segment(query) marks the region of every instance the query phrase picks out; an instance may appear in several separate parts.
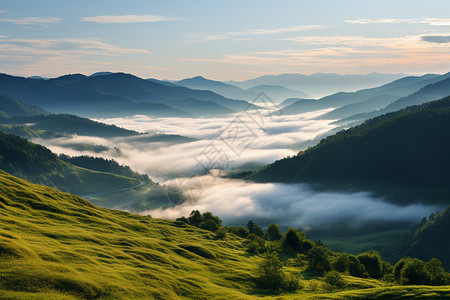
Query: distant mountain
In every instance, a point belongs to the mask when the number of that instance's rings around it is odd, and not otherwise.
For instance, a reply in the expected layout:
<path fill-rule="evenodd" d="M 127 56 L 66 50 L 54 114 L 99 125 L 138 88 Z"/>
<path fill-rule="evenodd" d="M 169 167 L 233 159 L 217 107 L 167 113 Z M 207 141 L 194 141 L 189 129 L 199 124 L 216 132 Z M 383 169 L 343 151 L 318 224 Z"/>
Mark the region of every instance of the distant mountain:
<path fill-rule="evenodd" d="M 290 98 L 286 99 L 277 105 L 281 108 L 287 107 L 288 106 L 296 102 L 302 100 L 306 100 L 302 98 Z M 309 100 L 313 100 L 315 99 L 311 99 Z"/>
<path fill-rule="evenodd" d="M 289 98 L 310 98 L 310 96 L 303 92 L 285 88 L 285 87 L 273 85 L 260 85 L 247 89 L 249 91 L 253 91 L 257 93 L 258 94 L 262 92 L 263 92 L 269 96 L 274 102 L 280 102 Z"/>
<path fill-rule="evenodd" d="M 261 92 L 266 93 L 273 101 L 278 102 L 285 100 L 286 98 L 297 97 L 308 97 L 305 93 L 288 89 L 281 86 L 271 85 L 260 85 L 247 89 L 243 89 L 223 82 L 207 79 L 201 76 L 185 79 L 176 82 L 175 84 L 193 89 L 208 90 L 229 98 L 236 99 L 241 99 L 252 102 L 256 99 Z"/>
<path fill-rule="evenodd" d="M 218 81 L 207 79 L 201 76 L 196 76 L 196 77 L 184 79 L 176 82 L 177 85 L 193 89 L 204 90 L 208 90 L 221 95 L 228 98 L 235 99 L 242 99 L 248 101 L 252 101 L 258 94 L 258 93 L 239 88 L 232 85 L 228 84 Z"/>
<path fill-rule="evenodd" d="M 381 85 L 406 76 L 403 74 L 387 74 L 373 73 L 365 75 L 346 75 L 319 73 L 310 75 L 306 75 L 293 73 L 284 73 L 286 74 L 272 75 L 266 75 L 241 82 L 231 81 L 225 82 L 244 89 L 246 89 L 260 85 L 273 85 L 282 86 L 289 89 L 298 90 L 313 96 L 314 97 L 320 97 L 341 91 L 354 91 Z"/>
<path fill-rule="evenodd" d="M 25 139 L 0 132 L 0 169 L 21 178 L 25 179 L 34 183 L 47 185 L 58 189 L 65 192 L 69 192 L 80 195 L 101 192 L 118 190 L 135 186 L 141 182 L 137 179 L 110 173 L 100 172 L 78 167 L 65 162 L 60 159 L 48 149 L 42 146 L 29 142 Z"/>
<path fill-rule="evenodd" d="M 145 80 L 129 74 L 119 73 L 89 77 L 79 74 L 67 75 L 45 81 L 0 74 L 0 93 L 15 97 L 28 104 L 37 105 L 54 112 L 68 112 L 80 115 L 94 117 L 103 116 L 125 116 L 135 114 L 142 114 L 159 117 L 191 117 L 193 115 L 170 106 L 170 101 L 180 100 L 191 97 L 203 101 L 211 101 L 235 111 L 243 110 L 249 107 L 249 102 L 229 99 L 209 91 L 194 90 L 179 86 L 171 85 L 152 80 Z"/>
<path fill-rule="evenodd" d="M 424 81 L 429 84 L 425 86 L 420 88 L 420 90 L 405 97 L 403 97 L 395 101 L 383 108 L 378 110 L 365 113 L 361 113 L 353 115 L 342 121 L 363 120 L 381 115 L 387 113 L 395 111 L 413 105 L 418 105 L 450 95 L 450 73 L 446 74 L 432 80 Z M 417 88 L 418 84 L 415 85 Z"/>
<path fill-rule="evenodd" d="M 351 116 L 357 112 L 369 112 L 376 109 L 380 109 L 391 103 L 397 99 L 411 94 L 417 91 L 421 88 L 429 84 L 448 78 L 448 75 L 440 75 L 428 74 L 420 77 L 414 76 L 406 77 L 375 88 L 365 89 L 350 93 L 348 92 L 341 92 L 324 97 L 314 102 L 310 101 L 298 101 L 287 107 L 282 111 L 286 114 L 295 114 L 309 112 L 315 110 L 331 108 L 337 108 L 331 112 L 322 116 L 323 119 L 330 119 L 343 118 Z"/>
<path fill-rule="evenodd" d="M 20 116 L 27 116 L 43 114 L 44 115 L 49 113 L 43 109 L 38 107 L 25 104 L 14 98 L 4 95 L 0 95 L 0 112 L 4 116 L 13 116 L 11 117 Z"/>
<path fill-rule="evenodd" d="M 201 116 L 218 116 L 230 114 L 234 112 L 234 111 L 228 108 L 211 101 L 204 101 L 193 98 L 186 98 L 186 99 L 171 101 L 170 104 L 173 107 L 178 108 L 184 111 L 186 111 L 194 115 Z"/>
<path fill-rule="evenodd" d="M 302 182 L 311 183 L 322 189 L 371 191 L 393 201 L 404 203 L 420 202 L 431 204 L 449 204 L 450 194 L 450 176 L 448 172 L 450 168 L 450 160 L 448 154 L 450 150 L 450 123 L 450 96 L 441 100 L 427 103 L 420 106 L 416 106 L 368 120 L 363 124 L 337 133 L 324 139 L 319 143 L 294 157 L 282 159 L 261 169 L 250 176 L 252 180 L 264 182 Z"/>

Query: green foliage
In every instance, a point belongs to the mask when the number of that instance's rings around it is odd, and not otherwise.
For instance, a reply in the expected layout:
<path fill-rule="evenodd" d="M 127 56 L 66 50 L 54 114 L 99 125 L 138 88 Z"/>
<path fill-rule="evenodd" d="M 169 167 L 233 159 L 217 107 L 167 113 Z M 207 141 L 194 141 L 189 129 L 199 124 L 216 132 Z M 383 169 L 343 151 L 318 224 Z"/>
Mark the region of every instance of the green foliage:
<path fill-rule="evenodd" d="M 250 234 L 254 234 L 258 236 L 262 237 L 264 236 L 264 232 L 262 228 L 256 224 L 253 220 L 249 220 L 247 224 L 247 228 Z"/>
<path fill-rule="evenodd" d="M 248 238 L 247 252 L 255 254 L 262 253 L 266 252 L 267 248 L 266 247 L 266 241 L 260 236 L 253 234 L 249 234 L 247 238 Z"/>
<path fill-rule="evenodd" d="M 276 252 L 266 252 L 263 256 L 263 260 L 260 264 L 258 268 L 257 273 L 256 283 L 260 288 L 273 290 L 284 289 L 286 286 L 286 282 L 285 275 L 282 269 L 282 264 L 280 261 Z"/>
<path fill-rule="evenodd" d="M 329 292 L 335 291 L 338 290 L 343 289 L 346 285 L 345 281 L 341 274 L 337 271 L 331 271 L 326 274 L 324 278 L 324 283 L 325 281 L 326 285 L 325 289 Z"/>
<path fill-rule="evenodd" d="M 177 219 L 177 221 L 180 221 L 193 226 L 198 227 L 202 229 L 211 231 L 215 232 L 221 227 L 222 221 L 219 217 L 215 216 L 211 213 L 210 212 L 206 212 L 202 214 L 197 210 L 193 210 L 188 218 L 184 217 L 184 216 Z"/>
<path fill-rule="evenodd" d="M 245 227 L 241 226 L 226 226 L 227 231 L 233 234 L 242 238 L 247 238 L 249 234 L 249 232 Z"/>
<path fill-rule="evenodd" d="M 215 235 L 216 239 L 220 239 L 222 240 L 226 238 L 227 236 L 227 231 L 225 227 L 221 227 L 216 231 Z"/>
<path fill-rule="evenodd" d="M 382 261 L 381 257 L 379 253 L 374 251 L 370 251 L 358 255 L 357 257 L 363 266 L 364 265 L 365 269 L 368 273 L 369 277 L 377 279 L 381 278 L 383 276 Z"/>
<path fill-rule="evenodd" d="M 301 232 L 294 228 L 289 228 L 287 232 L 285 233 L 283 241 L 283 247 L 287 249 L 291 249 L 291 250 L 305 254 L 309 252 L 307 251 L 312 248 L 313 244 L 308 240 L 306 238 L 305 233 Z"/>
<path fill-rule="evenodd" d="M 283 237 L 282 233 L 281 233 L 279 228 L 277 224 L 270 224 L 267 229 L 267 239 L 270 241 L 277 241 L 282 239 Z"/>
<path fill-rule="evenodd" d="M 315 271 L 322 272 L 322 273 L 327 272 L 331 270 L 331 265 L 328 251 L 329 251 L 326 247 L 322 246 L 315 246 L 309 250 L 307 256 L 308 264 L 308 268 Z"/>
<path fill-rule="evenodd" d="M 426 269 L 430 277 L 430 285 L 443 285 L 450 284 L 450 274 L 449 274 L 444 270 L 442 266 L 442 262 L 438 259 L 437 258 L 433 258 L 428 262 L 426 264 Z"/>
<path fill-rule="evenodd" d="M 349 273 L 349 272 L 351 261 L 348 254 L 346 253 L 343 253 L 339 254 L 337 259 L 333 264 L 333 268 L 337 271 L 343 273 Z"/>
<path fill-rule="evenodd" d="M 417 227 L 410 240 L 407 242 L 406 247 L 405 255 L 418 258 L 427 261 L 433 258 L 436 258 L 442 261 L 443 266 L 448 272 L 450 269 L 450 256 L 447 254 L 450 253 L 450 240 L 448 237 L 450 225 L 450 207 L 447 207 L 443 212 L 432 214 L 426 222 L 421 222 Z"/>

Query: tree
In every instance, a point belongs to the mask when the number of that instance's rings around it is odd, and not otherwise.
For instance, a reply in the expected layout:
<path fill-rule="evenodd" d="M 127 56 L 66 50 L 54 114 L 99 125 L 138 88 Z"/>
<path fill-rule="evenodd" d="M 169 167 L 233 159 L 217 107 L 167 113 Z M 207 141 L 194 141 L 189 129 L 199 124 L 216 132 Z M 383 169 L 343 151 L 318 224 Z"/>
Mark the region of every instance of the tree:
<path fill-rule="evenodd" d="M 248 228 L 250 234 L 254 234 L 258 236 L 264 236 L 264 232 L 262 228 L 256 224 L 253 220 L 249 220 L 247 224 L 247 228 Z"/>
<path fill-rule="evenodd" d="M 443 268 L 442 266 L 442 262 L 438 259 L 437 258 L 433 258 L 428 262 L 426 264 L 426 270 L 428 271 L 430 279 L 430 284 L 433 285 L 446 285 L 450 282 L 449 277 L 449 276 Z"/>
<path fill-rule="evenodd" d="M 267 237 L 269 241 L 277 241 L 282 239 L 283 237 L 277 224 L 271 224 L 268 226 L 267 233 Z"/>
<path fill-rule="evenodd" d="M 200 224 L 202 220 L 202 216 L 200 212 L 197 210 L 193 210 L 188 218 L 190 224 L 194 226 L 199 227 Z"/>
<path fill-rule="evenodd" d="M 364 265 L 363 266 L 355 255 L 348 254 L 349 264 L 349 275 L 362 278 L 367 276 Z"/>
<path fill-rule="evenodd" d="M 334 262 L 333 266 L 336 271 L 343 273 L 347 273 L 349 272 L 350 264 L 351 262 L 347 253 L 343 253 L 339 255 L 337 260 Z"/>
<path fill-rule="evenodd" d="M 424 262 L 416 258 L 410 258 L 405 261 L 403 268 L 401 269 L 400 282 L 406 285 L 427 285 L 430 281 L 430 277 L 427 270 Z"/>
<path fill-rule="evenodd" d="M 368 251 L 357 256 L 358 259 L 365 268 L 368 273 L 369 277 L 377 279 L 381 278 L 383 275 L 382 268 L 381 257 L 379 253 L 375 251 Z"/>
<path fill-rule="evenodd" d="M 247 248 L 247 252 L 255 254 L 260 253 L 266 252 L 266 241 L 261 237 L 254 234 L 249 234 L 248 238 L 249 240 L 249 242 Z"/>
<path fill-rule="evenodd" d="M 266 252 L 263 257 L 263 260 L 260 265 L 257 272 L 258 276 L 256 280 L 259 287 L 274 290 L 283 289 L 285 285 L 285 275 L 282 269 L 282 265 L 280 261 L 276 252 Z"/>
<path fill-rule="evenodd" d="M 299 231 L 298 230 L 293 228 L 289 228 L 284 237 L 283 243 L 283 247 L 286 248 L 291 249 L 294 251 L 305 254 L 313 247 L 313 243 L 306 239 L 306 237 L 304 233 Z"/>
<path fill-rule="evenodd" d="M 326 272 L 331 270 L 331 264 L 329 260 L 329 256 L 327 247 L 321 246 L 315 246 L 309 250 L 307 256 L 308 264 L 308 268 L 314 270 L 321 272 Z"/>

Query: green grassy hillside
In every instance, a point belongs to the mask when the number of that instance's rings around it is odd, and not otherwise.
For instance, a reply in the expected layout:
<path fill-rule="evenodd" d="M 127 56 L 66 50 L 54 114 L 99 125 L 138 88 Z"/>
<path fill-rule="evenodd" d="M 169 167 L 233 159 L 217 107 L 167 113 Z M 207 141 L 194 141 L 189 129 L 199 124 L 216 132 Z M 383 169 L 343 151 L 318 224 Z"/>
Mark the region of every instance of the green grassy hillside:
<path fill-rule="evenodd" d="M 270 299 L 425 299 L 450 298 L 450 287 L 405 286 L 391 286 L 381 281 L 343 276 L 349 290 L 324 294 L 322 277 L 304 271 L 300 280 L 302 289 L 292 293 L 270 294 L 266 291 L 255 289 L 253 282 L 255 271 L 262 258 L 245 252 L 245 240 L 231 234 L 220 240 L 216 239 L 214 233 L 196 228 L 181 222 L 168 221 L 135 215 L 124 212 L 99 208 L 78 197 L 60 192 L 50 188 L 29 183 L 0 171 L 0 298 L 7 299 L 221 299 L 258 299 L 264 296 Z M 284 270 L 291 274 L 302 270 L 292 264 L 293 258 L 288 253 L 283 255 Z"/>
<path fill-rule="evenodd" d="M 123 189 L 138 185 L 141 180 L 124 176 L 91 170 L 75 166 L 63 161 L 48 149 L 42 146 L 29 142 L 25 139 L 0 132 L 0 169 L 19 177 L 39 184 L 43 184 L 57 188 L 62 191 L 70 192 L 75 194 L 82 195 Z"/>

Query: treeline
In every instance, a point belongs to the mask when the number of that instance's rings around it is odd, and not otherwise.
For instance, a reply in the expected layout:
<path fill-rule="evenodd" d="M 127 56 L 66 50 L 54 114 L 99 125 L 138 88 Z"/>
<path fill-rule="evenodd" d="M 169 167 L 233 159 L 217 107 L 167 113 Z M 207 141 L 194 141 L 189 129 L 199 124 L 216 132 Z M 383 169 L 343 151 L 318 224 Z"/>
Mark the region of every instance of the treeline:
<path fill-rule="evenodd" d="M 245 246 L 248 253 L 262 256 L 263 260 L 260 265 L 256 267 L 257 275 L 254 280 L 258 287 L 263 289 L 292 291 L 302 288 L 299 283 L 299 279 L 303 271 L 309 272 L 314 275 L 323 277 L 325 283 L 324 290 L 330 292 L 344 289 L 348 287 L 343 275 L 349 275 L 354 277 L 375 279 L 394 284 L 405 285 L 445 285 L 450 284 L 450 274 L 445 271 L 440 260 L 432 257 L 427 263 L 417 258 L 406 257 L 399 260 L 395 265 L 383 260 L 379 253 L 372 250 L 356 255 L 331 251 L 319 241 L 314 242 L 306 238 L 305 233 L 291 227 L 283 234 L 277 224 L 270 224 L 266 231 L 251 220 L 245 226 L 221 226 L 222 220 L 208 212 L 202 214 L 197 210 L 193 210 L 189 217 L 181 217 L 176 220 L 197 227 L 215 232 L 215 238 L 224 240 L 230 233 L 246 239 Z M 281 256 L 287 256 L 294 257 L 294 267 L 298 270 L 288 276 L 284 270 L 288 262 L 279 261 Z M 310 289 L 318 288 L 311 285 Z"/>
<path fill-rule="evenodd" d="M 147 174 L 141 174 L 132 170 L 129 166 L 121 165 L 111 158 L 110 160 L 98 157 L 84 156 L 78 156 L 74 157 L 63 154 L 60 154 L 59 157 L 62 160 L 74 165 L 85 168 L 101 172 L 111 173 L 128 177 L 137 179 L 147 183 L 151 182 L 151 180 Z"/>

